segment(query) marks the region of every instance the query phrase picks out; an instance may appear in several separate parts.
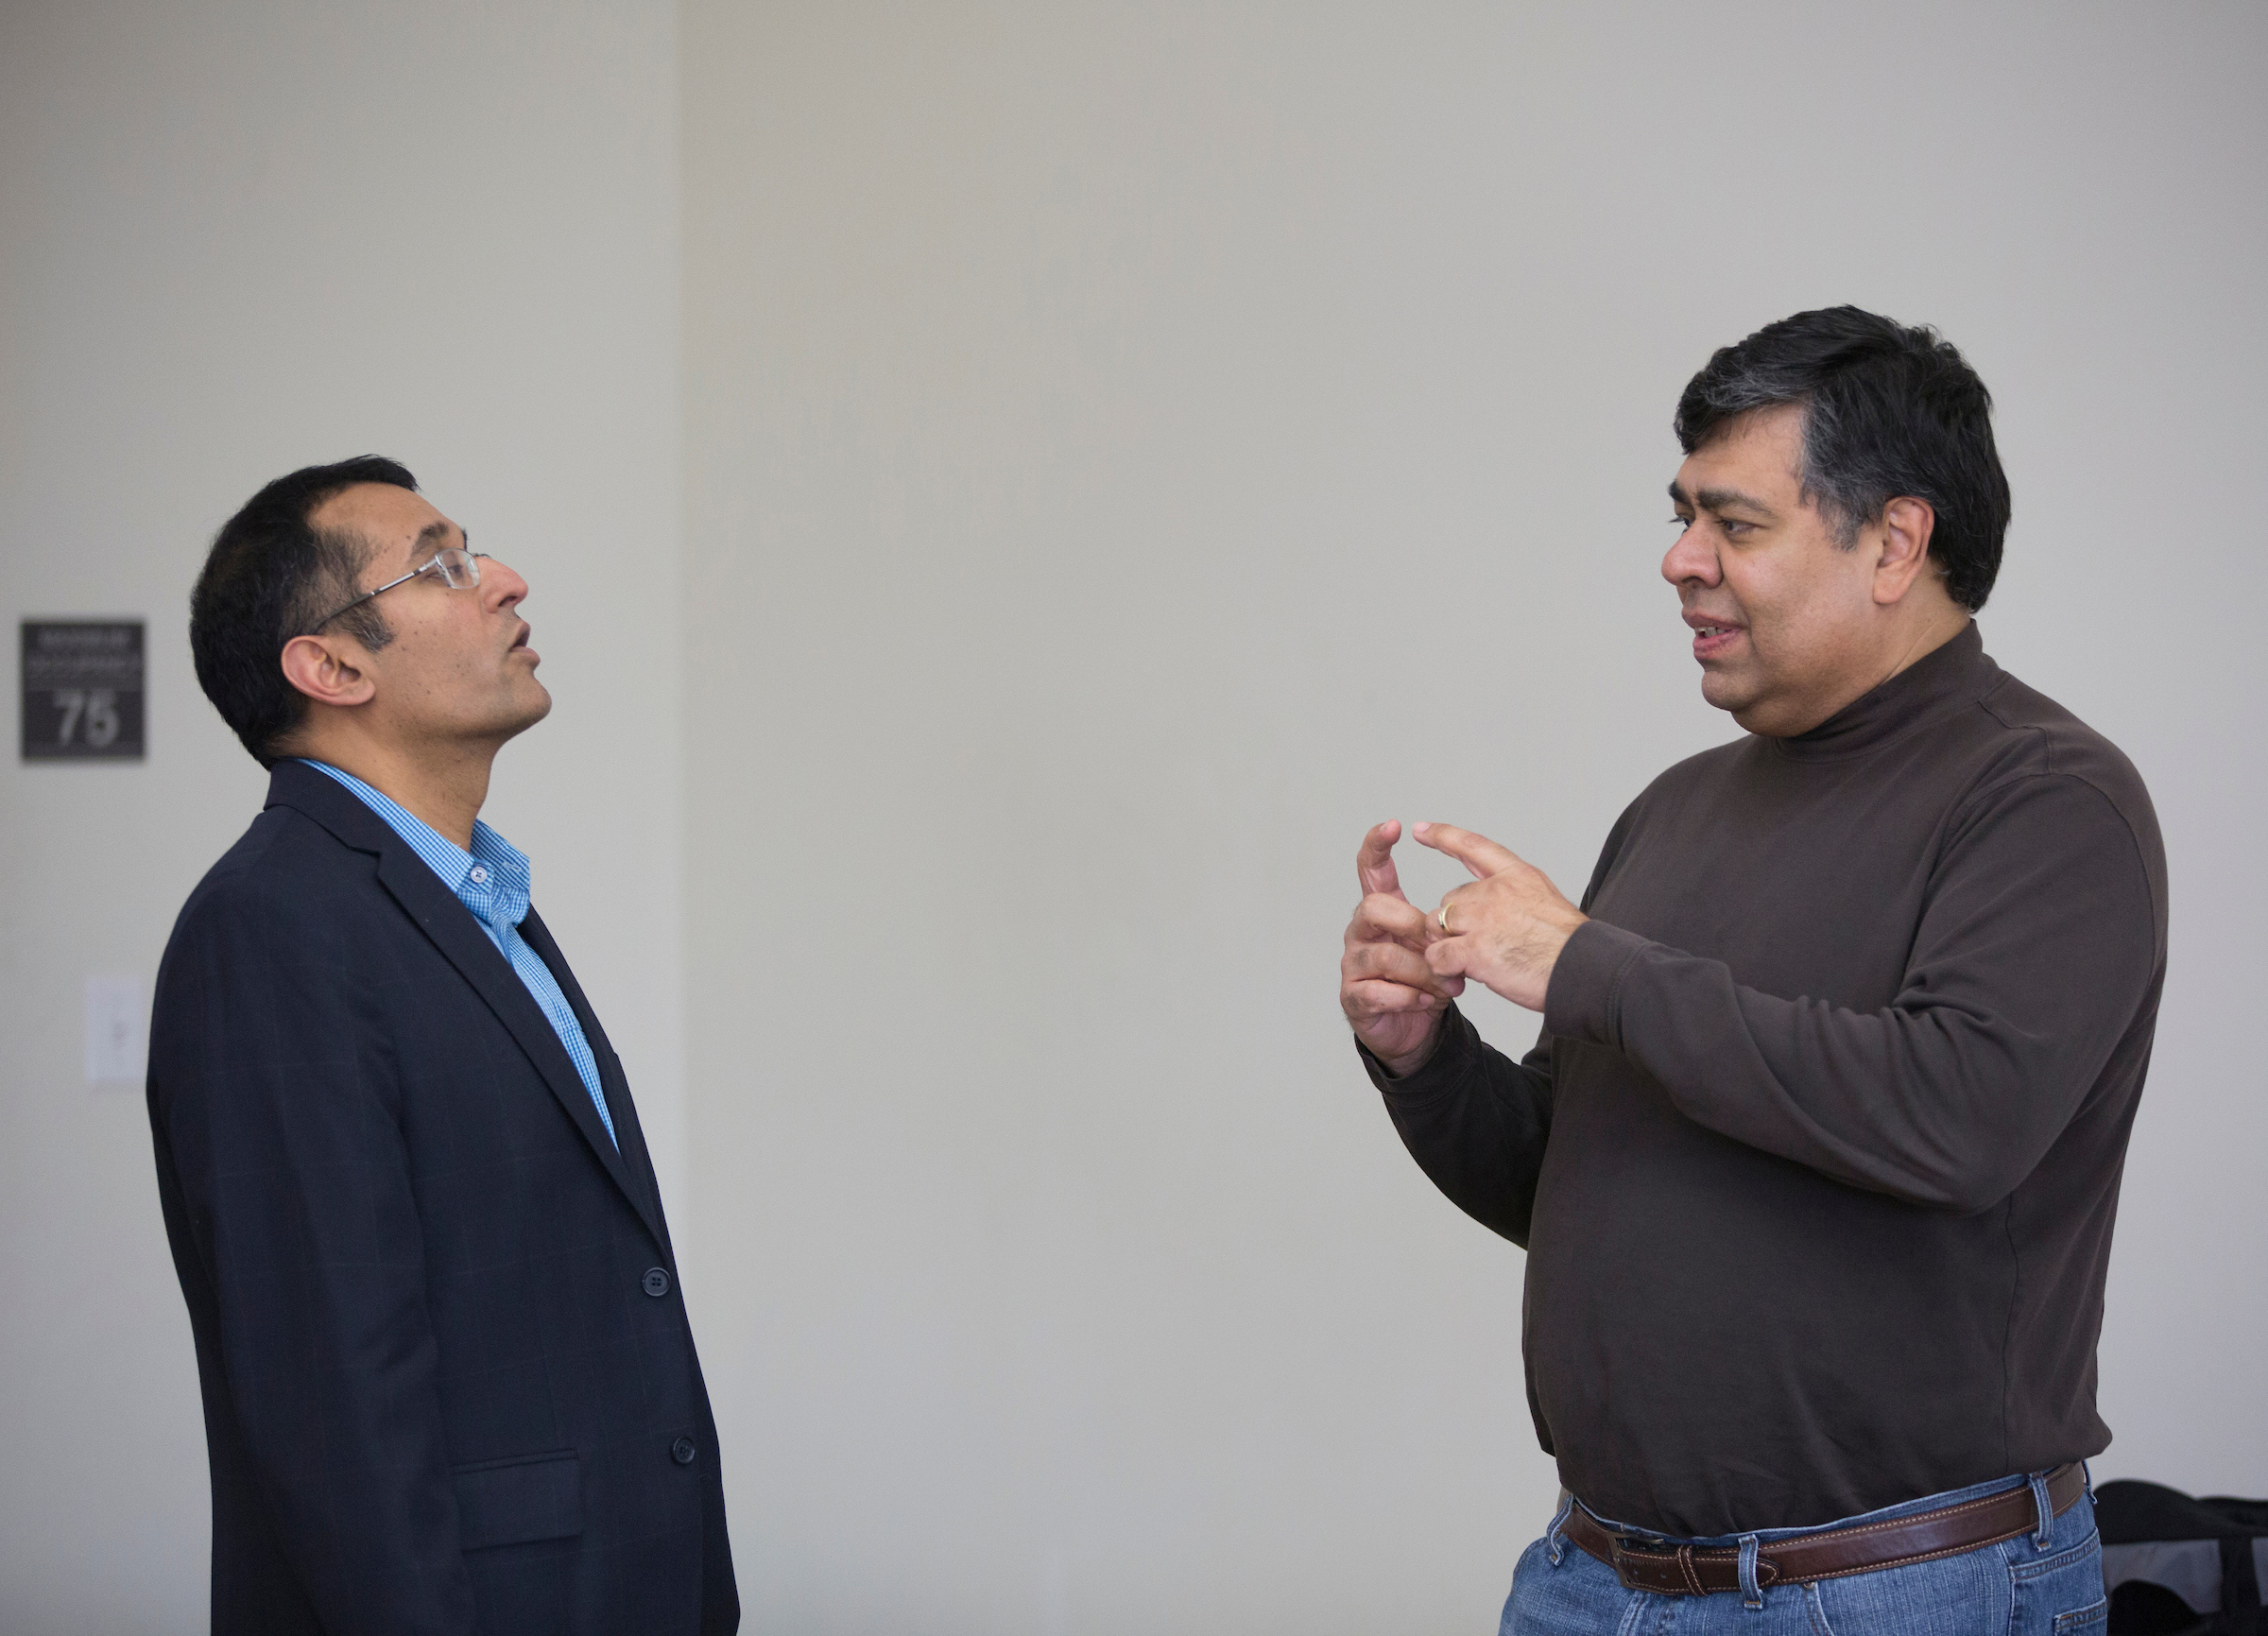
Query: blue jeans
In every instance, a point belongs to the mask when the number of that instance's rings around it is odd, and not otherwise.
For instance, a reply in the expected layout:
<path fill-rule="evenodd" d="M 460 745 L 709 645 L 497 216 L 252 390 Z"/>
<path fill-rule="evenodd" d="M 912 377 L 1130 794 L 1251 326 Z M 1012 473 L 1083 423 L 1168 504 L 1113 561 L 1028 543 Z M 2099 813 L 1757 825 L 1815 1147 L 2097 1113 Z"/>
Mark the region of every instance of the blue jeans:
<path fill-rule="evenodd" d="M 1744 1591 L 1675 1597 L 1624 1589 L 1613 1570 L 1569 1541 L 1562 1531 L 1568 1500 L 1544 1538 L 1528 1547 L 1519 1562 L 1499 1636 L 2101 1636 L 2108 1614 L 2090 1490 L 2052 1524 L 2042 1543 L 2036 1530 L 1950 1558 L 1813 1583 L 1761 1589 L 1752 1602 Z M 2013 1477 L 1928 1497 L 1823 1526 L 1890 1520 L 2027 1485 L 2028 1477 Z M 1730 1548 L 1753 1538 L 1762 1546 L 1820 1530 L 1788 1529 L 1668 1542 Z"/>

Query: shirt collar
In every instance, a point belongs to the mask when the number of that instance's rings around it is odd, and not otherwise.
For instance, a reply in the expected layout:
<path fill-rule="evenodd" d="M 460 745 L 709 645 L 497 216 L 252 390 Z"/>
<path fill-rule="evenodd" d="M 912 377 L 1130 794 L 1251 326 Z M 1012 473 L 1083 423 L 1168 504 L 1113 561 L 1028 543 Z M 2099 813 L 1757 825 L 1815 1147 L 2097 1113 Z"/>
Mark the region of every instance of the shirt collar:
<path fill-rule="evenodd" d="M 1984 650 L 1980 630 L 1972 619 L 1958 634 L 1805 733 L 1771 741 L 1780 754 L 1798 761 L 1827 761 L 1870 750 L 1988 692 L 2001 673 Z"/>
<path fill-rule="evenodd" d="M 476 819 L 465 879 L 454 888 L 457 896 L 481 919 L 500 934 L 507 927 L 520 924 L 530 905 L 532 870 L 528 858 L 484 822 Z"/>
<path fill-rule="evenodd" d="M 300 758 L 355 794 L 398 834 L 471 912 L 501 939 L 505 931 L 524 921 L 531 901 L 532 871 L 528 858 L 483 821 L 474 821 L 472 851 L 461 848 L 379 790 L 341 768 L 307 758 Z"/>

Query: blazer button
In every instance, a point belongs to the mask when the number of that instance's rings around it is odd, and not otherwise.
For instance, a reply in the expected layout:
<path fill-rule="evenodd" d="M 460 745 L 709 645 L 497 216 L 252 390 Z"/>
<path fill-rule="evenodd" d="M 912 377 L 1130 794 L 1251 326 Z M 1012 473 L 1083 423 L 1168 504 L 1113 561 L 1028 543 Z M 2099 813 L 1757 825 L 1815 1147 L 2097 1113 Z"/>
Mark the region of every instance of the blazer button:
<path fill-rule="evenodd" d="M 656 1266 L 646 1270 L 642 1277 L 642 1287 L 649 1297 L 660 1298 L 666 1294 L 670 1286 L 670 1279 L 665 1269 Z"/>
<path fill-rule="evenodd" d="M 691 1438 L 680 1437 L 672 1443 L 670 1453 L 674 1461 L 681 1466 L 691 1464 L 696 1456 L 696 1445 Z"/>

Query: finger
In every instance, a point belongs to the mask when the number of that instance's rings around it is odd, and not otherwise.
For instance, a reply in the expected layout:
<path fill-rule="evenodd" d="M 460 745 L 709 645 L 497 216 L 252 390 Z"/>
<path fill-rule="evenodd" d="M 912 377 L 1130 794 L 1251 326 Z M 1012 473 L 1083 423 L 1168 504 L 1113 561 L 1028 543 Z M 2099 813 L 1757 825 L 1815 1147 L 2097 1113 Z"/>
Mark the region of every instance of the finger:
<path fill-rule="evenodd" d="M 1346 952 L 1342 963 L 1343 985 L 1373 980 L 1383 980 L 1432 992 L 1447 994 L 1441 978 L 1431 966 L 1423 954 L 1396 942 L 1356 944 Z"/>
<path fill-rule="evenodd" d="M 1366 834 L 1358 851 L 1358 879 L 1365 894 L 1383 893 L 1400 897 L 1401 893 L 1397 871 L 1391 856 L 1392 849 L 1402 834 L 1399 819 L 1389 819 L 1372 827 Z"/>
<path fill-rule="evenodd" d="M 1523 862 L 1508 850 L 1480 835 L 1442 823 L 1420 822 L 1413 826 L 1412 836 L 1420 843 L 1455 858 L 1464 864 L 1476 879 L 1486 879 Z"/>
<path fill-rule="evenodd" d="M 1365 981 L 1348 985 L 1342 991 L 1343 1009 L 1349 1018 L 1360 1019 L 1393 1014 L 1439 1011 L 1449 1004 L 1448 998 L 1437 992 L 1413 989 L 1403 985 L 1381 981 Z"/>
<path fill-rule="evenodd" d="M 1478 951 L 1472 939 L 1466 937 L 1452 937 L 1437 940 L 1426 948 L 1423 958 L 1435 978 L 1444 982 L 1452 980 L 1461 981 L 1469 973 L 1470 962 L 1478 957 Z"/>
<path fill-rule="evenodd" d="M 1473 930 L 1472 916 L 1485 901 L 1476 898 L 1469 907 L 1461 894 L 1471 891 L 1469 887 L 1461 887 L 1445 893 L 1440 903 L 1427 917 L 1432 932 L 1429 942 L 1466 935 Z M 1459 924 L 1460 913 L 1466 923 Z"/>
<path fill-rule="evenodd" d="M 1374 893 L 1363 899 L 1348 930 L 1351 941 L 1398 940 L 1420 949 L 1439 934 L 1431 917 L 1397 894 Z"/>

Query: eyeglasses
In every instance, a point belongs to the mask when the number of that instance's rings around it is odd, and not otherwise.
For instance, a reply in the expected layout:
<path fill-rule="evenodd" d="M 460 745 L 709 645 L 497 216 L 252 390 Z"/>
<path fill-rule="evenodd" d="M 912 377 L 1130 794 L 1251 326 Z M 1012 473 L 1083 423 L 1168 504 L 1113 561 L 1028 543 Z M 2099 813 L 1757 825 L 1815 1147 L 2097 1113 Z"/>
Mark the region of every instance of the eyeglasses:
<path fill-rule="evenodd" d="M 318 621 L 303 634 L 314 635 L 345 612 L 409 580 L 430 574 L 437 574 L 450 589 L 472 589 L 480 583 L 478 562 L 486 554 L 474 554 L 458 547 L 445 547 L 429 561 L 396 579 L 356 597 Z"/>

